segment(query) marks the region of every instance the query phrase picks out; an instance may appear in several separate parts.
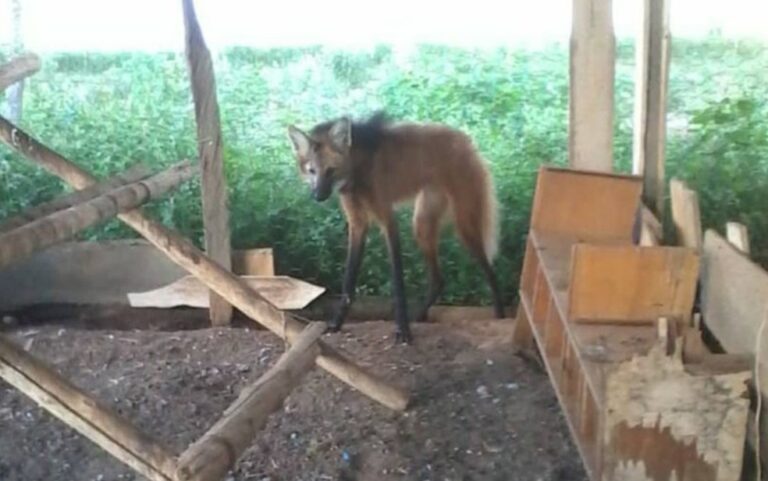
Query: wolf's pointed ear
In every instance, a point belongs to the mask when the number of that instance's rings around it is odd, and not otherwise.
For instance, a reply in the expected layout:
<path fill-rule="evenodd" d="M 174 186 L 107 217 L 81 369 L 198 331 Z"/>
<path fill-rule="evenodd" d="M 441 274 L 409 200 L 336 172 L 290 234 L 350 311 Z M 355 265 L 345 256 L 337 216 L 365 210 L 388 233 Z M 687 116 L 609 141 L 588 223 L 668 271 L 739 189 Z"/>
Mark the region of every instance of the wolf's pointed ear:
<path fill-rule="evenodd" d="M 335 122 L 334 122 L 329 131 L 329 136 L 334 145 L 339 149 L 345 152 L 351 147 L 351 120 L 347 117 L 343 117 Z"/>
<path fill-rule="evenodd" d="M 305 133 L 293 125 L 288 125 L 288 135 L 291 141 L 295 153 L 300 160 L 306 157 L 310 149 L 310 139 Z"/>

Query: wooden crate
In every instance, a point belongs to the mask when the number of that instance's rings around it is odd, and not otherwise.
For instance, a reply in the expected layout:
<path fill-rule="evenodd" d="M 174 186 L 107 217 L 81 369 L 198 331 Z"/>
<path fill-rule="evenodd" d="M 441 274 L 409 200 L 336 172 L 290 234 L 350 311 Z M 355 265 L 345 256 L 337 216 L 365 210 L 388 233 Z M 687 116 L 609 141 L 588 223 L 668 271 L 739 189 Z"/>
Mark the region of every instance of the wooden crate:
<path fill-rule="evenodd" d="M 698 336 L 697 330 L 689 328 L 700 258 L 695 249 L 661 246 L 643 247 L 632 244 L 636 215 L 640 212 L 641 178 L 544 167 L 539 172 L 521 280 L 518 346 L 534 342 L 542 357 L 569 426 L 591 480 L 712 481 L 737 480 L 741 469 L 748 403 L 745 394 L 749 370 L 741 363 L 723 368 L 715 355 L 703 353 L 694 367 L 684 362 L 682 334 Z M 659 333 L 659 319 L 668 327 Z"/>

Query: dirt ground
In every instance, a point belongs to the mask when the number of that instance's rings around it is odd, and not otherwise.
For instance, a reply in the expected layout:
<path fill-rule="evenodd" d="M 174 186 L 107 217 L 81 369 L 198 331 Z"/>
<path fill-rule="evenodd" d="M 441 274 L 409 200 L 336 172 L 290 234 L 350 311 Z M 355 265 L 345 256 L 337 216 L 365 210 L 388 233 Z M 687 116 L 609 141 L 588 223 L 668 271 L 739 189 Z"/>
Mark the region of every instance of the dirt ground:
<path fill-rule="evenodd" d="M 375 372 L 412 390 L 412 407 L 405 413 L 396 413 L 373 402 L 319 369 L 313 370 L 287 400 L 282 411 L 273 414 L 265 428 L 235 466 L 229 480 L 288 481 L 354 480 L 473 481 L 581 481 L 587 479 L 546 374 L 509 353 L 509 321 L 475 321 L 471 323 L 419 324 L 414 327 L 415 344 L 409 347 L 392 345 L 392 322 L 348 323 L 343 333 L 325 337 Z M 273 334 L 249 328 L 163 329 L 84 329 L 76 322 L 29 324 L 23 323 L 0 328 L 34 354 L 46 360 L 76 384 L 115 408 L 118 412 L 178 453 L 205 432 L 245 385 L 263 373 L 285 349 Z M 102 481 L 143 479 L 0 380 L 0 481 Z"/>

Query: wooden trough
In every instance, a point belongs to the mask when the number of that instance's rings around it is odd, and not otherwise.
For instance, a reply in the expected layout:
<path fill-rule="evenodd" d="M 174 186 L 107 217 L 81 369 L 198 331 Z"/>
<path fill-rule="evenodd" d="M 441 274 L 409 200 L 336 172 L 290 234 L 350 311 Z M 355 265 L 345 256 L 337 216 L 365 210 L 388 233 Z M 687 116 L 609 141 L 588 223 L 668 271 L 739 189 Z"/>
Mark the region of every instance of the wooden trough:
<path fill-rule="evenodd" d="M 538 348 L 591 481 L 670 481 L 674 480 L 737 481 L 741 473 L 749 404 L 746 385 L 750 375 L 749 358 L 710 354 L 703 346 L 698 329 L 691 323 L 700 259 L 696 248 L 634 245 L 633 230 L 641 199 L 642 179 L 637 177 L 544 167 L 539 172 L 520 288 L 520 304 L 515 342 L 518 349 Z"/>

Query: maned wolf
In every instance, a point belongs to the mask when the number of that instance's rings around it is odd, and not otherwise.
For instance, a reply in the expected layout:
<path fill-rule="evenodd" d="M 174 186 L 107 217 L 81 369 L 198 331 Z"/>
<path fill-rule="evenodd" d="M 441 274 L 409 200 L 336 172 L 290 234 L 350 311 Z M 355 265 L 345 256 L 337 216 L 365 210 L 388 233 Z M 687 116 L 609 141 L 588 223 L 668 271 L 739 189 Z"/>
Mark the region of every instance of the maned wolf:
<path fill-rule="evenodd" d="M 450 217 L 462 242 L 482 268 L 493 295 L 495 314 L 499 319 L 504 316 L 502 301 L 492 263 L 497 250 L 497 206 L 492 177 L 468 135 L 447 126 L 432 124 L 392 123 L 381 111 L 363 122 L 354 122 L 347 116 L 321 123 L 306 132 L 290 124 L 288 131 L 300 173 L 310 186 L 313 198 L 319 202 L 325 201 L 336 187 L 348 224 L 348 247 L 341 303 L 327 330 L 334 332 L 340 330 L 354 297 L 356 280 L 363 254 L 369 223 L 376 222 L 385 234 L 390 261 L 396 321 L 396 342 L 411 342 L 411 336 L 406 308 L 399 234 L 394 211 L 399 204 L 415 200 L 413 227 L 416 240 L 425 258 L 429 275 L 428 291 L 423 306 L 416 317 L 417 321 L 425 320 L 429 308 L 440 295 L 444 284 L 438 261 L 438 244 L 440 228 L 444 219 Z"/>

